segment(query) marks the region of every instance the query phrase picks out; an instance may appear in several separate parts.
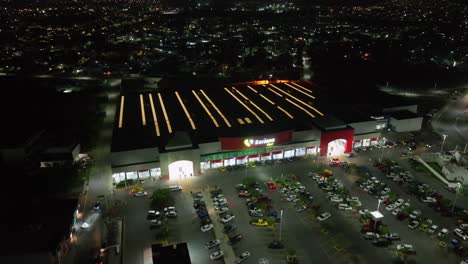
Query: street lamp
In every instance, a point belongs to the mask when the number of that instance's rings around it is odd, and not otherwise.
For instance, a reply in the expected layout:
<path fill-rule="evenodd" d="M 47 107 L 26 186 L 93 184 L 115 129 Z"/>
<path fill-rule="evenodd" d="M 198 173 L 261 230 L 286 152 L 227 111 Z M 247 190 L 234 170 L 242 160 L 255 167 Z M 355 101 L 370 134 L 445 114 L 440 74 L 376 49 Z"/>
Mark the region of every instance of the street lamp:
<path fill-rule="evenodd" d="M 383 156 L 385 149 L 386 139 L 384 136 L 383 141 L 382 152 L 379 160 L 381 161 L 383 157 Z"/>
<path fill-rule="evenodd" d="M 443 137 L 443 142 L 442 143 L 440 152 L 442 153 L 443 151 L 444 146 L 447 135 L 448 134 L 444 134 L 442 135 Z"/>
<path fill-rule="evenodd" d="M 378 199 L 378 203 L 377 210 L 375 211 L 379 211 L 379 209 L 381 201 L 382 200 Z"/>
<path fill-rule="evenodd" d="M 112 248 L 116 248 L 116 253 L 119 254 L 120 250 L 120 244 L 114 244 L 116 245 L 112 245 L 105 248 L 101 248 L 100 251 L 102 256 L 108 249 Z"/>
<path fill-rule="evenodd" d="M 282 230 L 283 214 L 283 209 L 281 209 L 280 212 L 280 228 L 279 241 L 283 240 L 282 239 Z"/>
<path fill-rule="evenodd" d="M 452 214 L 454 211 L 455 203 L 456 203 L 458 196 L 459 193 L 462 186 L 462 185 L 459 181 L 457 184 L 457 190 L 455 196 L 455 198 L 452 205 Z"/>

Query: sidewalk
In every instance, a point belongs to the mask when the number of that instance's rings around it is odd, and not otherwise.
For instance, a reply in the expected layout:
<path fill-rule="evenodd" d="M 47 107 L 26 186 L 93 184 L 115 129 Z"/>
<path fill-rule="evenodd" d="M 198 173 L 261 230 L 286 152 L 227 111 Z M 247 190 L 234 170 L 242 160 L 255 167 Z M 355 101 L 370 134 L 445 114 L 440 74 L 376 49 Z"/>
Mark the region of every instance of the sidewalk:
<path fill-rule="evenodd" d="M 117 218 L 107 222 L 107 234 L 106 239 L 107 243 L 107 247 L 112 247 L 110 246 L 118 245 L 118 249 L 114 247 L 110 248 L 106 251 L 106 263 L 111 264 L 118 264 L 122 263 L 123 257 L 123 229 L 123 224 L 124 218 Z"/>
<path fill-rule="evenodd" d="M 229 239 L 227 235 L 223 231 L 225 226 L 221 222 L 218 213 L 209 214 L 213 225 L 213 229 L 216 238 L 220 240 L 220 250 L 223 252 L 224 256 L 225 263 L 234 263 L 236 256 L 230 244 L 229 243 Z M 210 191 L 206 189 L 203 193 L 203 198 L 208 208 L 213 208 L 214 210 L 214 205 L 211 198 Z"/>

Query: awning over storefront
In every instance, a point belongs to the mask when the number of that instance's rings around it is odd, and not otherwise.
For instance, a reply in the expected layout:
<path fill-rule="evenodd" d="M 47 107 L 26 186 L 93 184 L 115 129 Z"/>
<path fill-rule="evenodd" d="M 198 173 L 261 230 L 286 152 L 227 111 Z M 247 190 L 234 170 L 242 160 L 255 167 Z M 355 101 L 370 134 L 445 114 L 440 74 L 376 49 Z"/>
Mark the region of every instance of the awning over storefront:
<path fill-rule="evenodd" d="M 271 154 L 271 152 L 267 152 L 269 153 L 264 153 L 260 155 L 263 157 L 272 155 Z"/>
<path fill-rule="evenodd" d="M 280 154 L 284 151 L 275 151 L 271 153 L 274 155 Z"/>
<path fill-rule="evenodd" d="M 237 160 L 242 160 L 246 158 L 246 156 L 239 156 L 241 157 L 236 157 Z"/>
<path fill-rule="evenodd" d="M 379 138 L 371 138 L 371 141 L 378 141 Z"/>
<path fill-rule="evenodd" d="M 211 163 L 221 163 L 224 161 L 221 159 L 217 159 L 219 160 L 212 160 Z"/>
<path fill-rule="evenodd" d="M 247 157 L 251 158 L 255 158 L 259 157 L 259 154 L 254 154 L 256 155 L 250 155 Z"/>

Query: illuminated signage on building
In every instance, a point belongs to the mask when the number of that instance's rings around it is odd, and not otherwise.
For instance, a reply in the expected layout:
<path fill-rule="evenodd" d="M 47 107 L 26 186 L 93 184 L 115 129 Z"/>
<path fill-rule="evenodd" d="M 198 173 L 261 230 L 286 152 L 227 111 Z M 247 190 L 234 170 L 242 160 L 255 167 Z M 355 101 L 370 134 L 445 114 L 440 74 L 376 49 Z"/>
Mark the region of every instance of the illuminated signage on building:
<path fill-rule="evenodd" d="M 245 139 L 244 141 L 244 145 L 248 147 L 255 146 L 263 145 L 270 146 L 274 145 L 275 141 L 275 138 L 264 138 L 262 139 Z"/>

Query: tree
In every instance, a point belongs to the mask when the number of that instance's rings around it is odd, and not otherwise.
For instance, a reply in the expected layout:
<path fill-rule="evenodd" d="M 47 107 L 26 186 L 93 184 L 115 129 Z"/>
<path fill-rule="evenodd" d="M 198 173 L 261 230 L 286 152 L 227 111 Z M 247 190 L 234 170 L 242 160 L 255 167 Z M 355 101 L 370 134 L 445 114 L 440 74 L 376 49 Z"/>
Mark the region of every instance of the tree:
<path fill-rule="evenodd" d="M 256 179 L 254 177 L 250 176 L 248 177 L 246 177 L 242 179 L 242 184 L 243 184 L 250 187 L 254 185 L 256 183 Z"/>
<path fill-rule="evenodd" d="M 351 163 L 348 168 L 348 173 L 353 174 L 351 175 L 356 175 L 358 171 L 357 169 L 357 165 L 353 163 Z"/>
<path fill-rule="evenodd" d="M 378 233 L 381 234 L 385 234 L 389 233 L 389 228 L 386 226 L 382 225 L 378 227 Z"/>
<path fill-rule="evenodd" d="M 170 193 L 169 189 L 158 189 L 154 191 L 150 199 L 151 201 L 151 207 L 154 208 L 160 208 L 164 207 L 168 205 L 171 199 Z"/>

